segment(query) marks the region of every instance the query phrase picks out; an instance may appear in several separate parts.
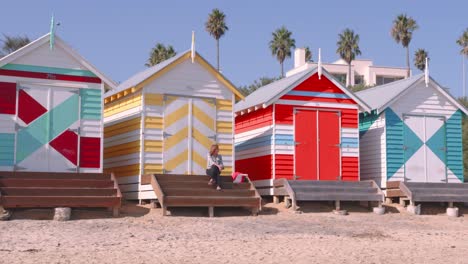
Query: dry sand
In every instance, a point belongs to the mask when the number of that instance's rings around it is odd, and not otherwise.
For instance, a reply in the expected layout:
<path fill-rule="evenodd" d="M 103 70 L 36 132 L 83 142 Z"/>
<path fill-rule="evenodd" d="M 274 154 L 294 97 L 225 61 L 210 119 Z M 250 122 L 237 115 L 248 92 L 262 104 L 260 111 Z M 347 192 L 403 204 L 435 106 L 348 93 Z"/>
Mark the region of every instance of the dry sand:
<path fill-rule="evenodd" d="M 388 208 L 390 212 L 382 216 L 376 215 L 357 205 L 344 204 L 343 208 L 351 210 L 347 217 L 331 214 L 332 206 L 326 203 L 308 203 L 302 206 L 303 214 L 297 214 L 283 208 L 283 204 L 267 203 L 259 217 L 250 216 L 248 211 L 240 209 L 215 209 L 216 218 L 207 218 L 207 209 L 173 209 L 172 216 L 162 217 L 161 210 L 133 204 L 124 205 L 122 217 L 110 218 L 110 212 L 99 210 L 73 210 L 71 222 L 52 222 L 52 210 L 15 210 L 12 221 L 0 222 L 0 263 L 193 263 L 426 263 L 468 263 L 468 221 L 467 217 L 451 218 L 444 215 L 444 206 L 423 206 L 423 216 L 411 216 L 398 206 Z"/>

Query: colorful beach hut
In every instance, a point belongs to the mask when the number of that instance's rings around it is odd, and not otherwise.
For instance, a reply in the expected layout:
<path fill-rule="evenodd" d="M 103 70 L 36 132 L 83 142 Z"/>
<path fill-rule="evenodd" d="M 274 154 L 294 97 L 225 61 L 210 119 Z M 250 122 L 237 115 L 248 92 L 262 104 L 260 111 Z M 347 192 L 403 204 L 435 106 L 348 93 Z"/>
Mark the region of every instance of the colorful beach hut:
<path fill-rule="evenodd" d="M 128 199 L 156 199 L 154 188 L 141 176 L 147 174 L 205 174 L 207 154 L 212 143 L 218 143 L 226 168 L 222 173 L 230 175 L 234 169 L 233 136 L 234 119 L 233 106 L 235 101 L 243 98 L 242 94 L 222 75 L 197 53 L 188 50 L 141 72 L 119 85 L 117 89 L 106 94 L 104 109 L 105 135 L 105 170 L 116 174 L 124 196 Z"/>
<path fill-rule="evenodd" d="M 359 181 L 359 144 L 358 117 L 359 111 L 368 111 L 369 107 L 360 99 L 338 82 L 327 72 L 323 69 L 323 74 L 315 67 L 295 74 L 260 88 L 235 105 L 236 123 L 235 132 L 236 170 L 248 174 L 257 187 L 272 187 L 274 179 L 328 181 Z M 272 195 L 273 188 L 258 189 L 264 195 Z"/>
<path fill-rule="evenodd" d="M 46 34 L 22 48 L 0 59 L 0 171 L 31 172 L 102 172 L 103 127 L 102 116 L 102 96 L 105 89 L 113 89 L 116 85 L 76 52 L 59 37 L 50 34 Z"/>
<path fill-rule="evenodd" d="M 462 121 L 462 115 L 468 112 L 448 91 L 431 78 L 421 74 L 406 79 L 379 86 L 358 92 L 357 95 L 372 108 L 371 112 L 361 113 L 360 119 L 361 163 L 361 179 L 373 179 L 383 188 L 387 188 L 390 182 L 449 183 L 463 183 L 464 179 L 463 170 Z"/>

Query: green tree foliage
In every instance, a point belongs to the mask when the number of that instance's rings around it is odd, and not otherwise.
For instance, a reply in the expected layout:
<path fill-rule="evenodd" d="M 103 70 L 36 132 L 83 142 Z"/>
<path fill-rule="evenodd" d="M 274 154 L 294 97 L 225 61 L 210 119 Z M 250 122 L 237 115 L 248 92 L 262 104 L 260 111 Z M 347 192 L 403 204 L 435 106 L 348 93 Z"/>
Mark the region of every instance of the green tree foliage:
<path fill-rule="evenodd" d="M 468 27 L 459 38 L 456 42 L 461 48 L 460 53 L 465 56 L 468 56 Z"/>
<path fill-rule="evenodd" d="M 339 37 L 337 43 L 337 49 L 336 51 L 340 56 L 348 65 L 348 76 L 346 86 L 350 86 L 351 72 L 351 61 L 355 59 L 355 57 L 361 54 L 359 46 L 359 35 L 354 33 L 355 32 L 347 27 L 343 32 L 339 34 Z"/>
<path fill-rule="evenodd" d="M 154 48 L 151 49 L 150 55 L 147 62 L 144 66 L 151 67 L 164 61 L 176 55 L 177 54 L 173 47 L 170 45 L 166 46 L 160 43 L 157 43 Z"/>
<path fill-rule="evenodd" d="M 9 54 L 17 50 L 30 43 L 30 39 L 26 36 L 10 36 L 3 34 L 3 40 L 1 40 L 2 44 L 1 49 L 0 56 L 4 56 Z"/>
<path fill-rule="evenodd" d="M 426 50 L 422 49 L 418 49 L 415 53 L 414 58 L 414 63 L 415 67 L 422 71 L 424 71 L 425 67 L 425 59 L 428 58 L 428 53 Z"/>
<path fill-rule="evenodd" d="M 272 33 L 272 39 L 269 44 L 269 47 L 272 53 L 272 56 L 276 57 L 276 58 L 280 64 L 281 68 L 281 77 L 284 77 L 284 59 L 291 57 L 291 49 L 295 47 L 295 40 L 291 37 L 292 33 L 284 26 L 283 26 Z"/>
<path fill-rule="evenodd" d="M 305 60 L 306 62 L 311 61 L 313 62 L 312 57 L 312 53 L 309 47 L 305 47 Z"/>
<path fill-rule="evenodd" d="M 248 95 L 255 91 L 261 87 L 262 87 L 276 81 L 280 79 L 280 77 L 272 77 L 274 78 L 266 77 L 262 77 L 257 80 L 256 80 L 251 84 L 247 86 L 241 86 L 240 85 L 239 90 L 246 95 Z"/>
<path fill-rule="evenodd" d="M 218 72 L 220 70 L 219 55 L 219 40 L 229 29 L 225 21 L 226 16 L 223 12 L 218 9 L 213 9 L 211 13 L 209 15 L 208 19 L 205 24 L 205 29 L 210 35 L 214 37 L 216 41 L 217 55 L 217 68 Z"/>
<path fill-rule="evenodd" d="M 356 84 L 358 85 L 348 86 L 348 89 L 352 91 L 352 92 L 356 92 L 368 89 L 373 87 L 375 86 L 370 86 L 363 84 Z"/>
<path fill-rule="evenodd" d="M 412 39 L 413 33 L 418 27 L 417 23 L 413 18 L 409 17 L 405 14 L 401 14 L 393 21 L 393 25 L 391 29 L 391 35 L 397 43 L 401 43 L 404 48 L 406 48 L 406 58 L 407 74 L 408 78 L 410 74 L 410 64 L 409 49 L 409 45 Z"/>

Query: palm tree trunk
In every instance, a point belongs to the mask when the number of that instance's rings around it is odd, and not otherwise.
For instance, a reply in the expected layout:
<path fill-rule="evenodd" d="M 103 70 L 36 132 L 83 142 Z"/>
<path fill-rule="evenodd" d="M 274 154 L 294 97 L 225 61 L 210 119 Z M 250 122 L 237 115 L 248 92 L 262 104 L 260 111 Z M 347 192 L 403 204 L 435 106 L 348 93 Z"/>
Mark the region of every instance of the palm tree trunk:
<path fill-rule="evenodd" d="M 280 62 L 281 68 L 281 76 L 283 79 L 284 75 L 284 67 L 283 62 Z"/>
<path fill-rule="evenodd" d="M 407 78 L 411 77 L 410 76 L 410 70 L 409 55 L 409 44 L 406 48 L 406 58 L 407 74 Z"/>
<path fill-rule="evenodd" d="M 217 68 L 218 72 L 220 71 L 219 56 L 219 39 L 216 40 L 217 52 Z"/>
<path fill-rule="evenodd" d="M 348 74 L 347 78 L 348 77 L 346 81 L 346 87 L 349 87 L 351 84 L 351 64 L 349 61 L 348 66 Z"/>

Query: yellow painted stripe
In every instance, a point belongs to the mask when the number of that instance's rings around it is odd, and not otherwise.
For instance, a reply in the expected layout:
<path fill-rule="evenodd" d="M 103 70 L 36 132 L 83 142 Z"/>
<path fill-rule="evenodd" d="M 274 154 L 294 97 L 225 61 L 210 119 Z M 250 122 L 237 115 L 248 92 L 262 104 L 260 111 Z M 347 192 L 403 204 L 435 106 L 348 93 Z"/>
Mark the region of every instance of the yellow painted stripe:
<path fill-rule="evenodd" d="M 145 94 L 145 104 L 147 105 L 158 106 L 162 106 L 163 104 L 163 95 L 161 94 Z"/>
<path fill-rule="evenodd" d="M 141 94 L 137 94 L 137 95 L 130 96 L 104 105 L 104 117 L 106 117 L 114 115 L 119 113 L 136 107 L 141 106 Z"/>
<path fill-rule="evenodd" d="M 131 165 L 117 167 L 109 168 L 104 169 L 104 172 L 108 173 L 112 172 L 114 173 L 116 177 L 123 177 L 128 176 L 139 175 L 140 173 L 140 165 L 138 164 L 135 164 Z"/>
<path fill-rule="evenodd" d="M 173 96 L 166 96 L 164 99 L 164 104 L 167 106 L 169 106 L 171 103 L 180 98 L 181 97 Z"/>
<path fill-rule="evenodd" d="M 140 141 L 138 140 L 139 141 L 135 141 L 122 144 L 113 146 L 111 147 L 104 148 L 104 156 L 105 158 L 109 158 L 117 156 L 130 154 L 133 153 L 139 153 L 140 151 Z"/>
<path fill-rule="evenodd" d="M 214 101 L 213 99 L 207 99 L 203 98 L 202 101 L 204 101 L 207 105 L 208 106 L 212 108 L 216 107 L 215 106 Z"/>
<path fill-rule="evenodd" d="M 162 174 L 163 170 L 163 165 L 161 164 L 144 164 L 144 174 Z"/>
<path fill-rule="evenodd" d="M 188 157 L 188 150 L 186 150 L 184 151 L 172 159 L 166 162 L 164 167 L 165 167 L 166 170 L 170 170 L 169 171 L 174 169 L 182 163 L 187 161 Z"/>
<path fill-rule="evenodd" d="M 163 118 L 161 117 L 146 117 L 145 120 L 145 128 L 160 129 L 164 128 L 163 127 Z"/>
<path fill-rule="evenodd" d="M 188 127 L 185 127 L 177 132 L 177 133 L 173 135 L 168 137 L 164 142 L 164 147 L 167 152 L 169 150 L 177 144 L 184 139 L 186 139 L 188 136 Z"/>
<path fill-rule="evenodd" d="M 198 152 L 192 150 L 192 156 L 193 162 L 194 162 L 203 168 L 206 168 L 207 164 L 207 162 L 206 157 L 201 156 Z"/>
<path fill-rule="evenodd" d="M 219 153 L 224 156 L 232 156 L 233 152 L 233 149 L 232 145 L 228 144 L 219 144 Z"/>
<path fill-rule="evenodd" d="M 220 111 L 232 111 L 232 101 L 230 100 L 226 100 L 218 99 L 217 102 L 217 110 Z"/>
<path fill-rule="evenodd" d="M 185 118 L 188 114 L 189 107 L 188 104 L 183 105 L 183 106 L 164 117 L 164 125 L 166 128 L 170 126 L 182 118 Z"/>
<path fill-rule="evenodd" d="M 232 172 L 232 167 L 228 166 L 229 167 L 225 167 L 221 173 L 222 176 L 231 176 L 233 171 Z"/>
<path fill-rule="evenodd" d="M 141 126 L 140 121 L 141 119 L 142 118 L 138 117 L 133 119 L 118 123 L 104 128 L 104 137 L 106 138 L 125 133 L 136 130 L 140 130 Z"/>
<path fill-rule="evenodd" d="M 162 152 L 163 150 L 163 143 L 162 141 L 152 140 L 145 140 L 144 143 L 144 151 L 147 152 Z"/>
<path fill-rule="evenodd" d="M 219 121 L 218 123 L 217 121 L 217 132 L 220 133 L 233 133 L 232 122 Z"/>
<path fill-rule="evenodd" d="M 203 134 L 198 130 L 195 128 L 193 128 L 192 137 L 207 149 L 210 149 L 211 146 L 214 142 L 209 138 Z"/>
<path fill-rule="evenodd" d="M 194 104 L 192 111 L 193 109 L 193 114 L 195 118 L 202 122 L 206 127 L 212 130 L 214 130 L 214 119 L 206 114 L 205 112 L 196 106 Z"/>

